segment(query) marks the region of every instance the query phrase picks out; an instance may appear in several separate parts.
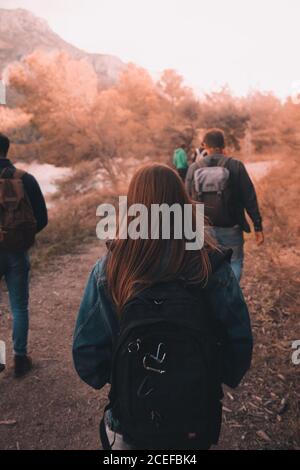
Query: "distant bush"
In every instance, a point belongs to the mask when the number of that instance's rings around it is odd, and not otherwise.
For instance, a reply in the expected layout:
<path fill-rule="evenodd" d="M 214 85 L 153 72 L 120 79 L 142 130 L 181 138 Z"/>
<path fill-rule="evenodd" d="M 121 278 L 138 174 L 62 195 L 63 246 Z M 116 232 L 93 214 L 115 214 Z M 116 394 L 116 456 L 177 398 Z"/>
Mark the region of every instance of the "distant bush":
<path fill-rule="evenodd" d="M 278 245 L 278 248 L 283 247 L 299 247 L 300 224 L 299 209 L 299 192 L 300 170 L 300 155 L 293 155 L 289 154 L 284 156 L 279 161 L 262 181 L 258 185 L 260 200 L 265 221 L 264 223 L 268 239 Z"/>
<path fill-rule="evenodd" d="M 38 237 L 35 245 L 32 251 L 32 260 L 33 264 L 43 266 L 46 261 L 48 265 L 54 257 L 74 252 L 82 247 L 88 242 L 96 241 L 96 227 L 99 220 L 96 216 L 96 209 L 101 203 L 114 201 L 114 197 L 108 193 L 104 194 L 99 191 L 94 191 L 87 194 L 67 199 L 57 203 L 54 208 L 49 211 L 49 225 Z"/>

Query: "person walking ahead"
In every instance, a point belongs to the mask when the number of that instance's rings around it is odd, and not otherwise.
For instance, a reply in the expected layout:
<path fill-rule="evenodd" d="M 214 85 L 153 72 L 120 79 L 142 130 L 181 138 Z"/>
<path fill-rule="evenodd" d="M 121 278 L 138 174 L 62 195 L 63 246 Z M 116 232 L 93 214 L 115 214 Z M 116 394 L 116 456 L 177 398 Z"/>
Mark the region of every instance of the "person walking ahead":
<path fill-rule="evenodd" d="M 148 227 L 147 237 L 122 239 L 118 237 L 110 244 L 108 254 L 96 264 L 89 278 L 80 308 L 74 335 L 73 355 L 76 371 L 85 382 L 97 390 L 110 383 L 110 403 L 106 410 L 100 427 L 103 450 L 156 449 L 207 449 L 218 442 L 222 415 L 222 383 L 236 388 L 250 366 L 252 350 L 252 335 L 248 310 L 242 292 L 229 264 L 231 250 L 225 253 L 215 248 L 215 243 L 207 235 L 203 249 L 187 251 L 185 237 L 178 238 L 175 228 L 176 216 L 172 223 L 169 219 L 171 238 L 166 240 L 159 229 L 159 238 L 151 238 L 152 219 Z M 195 225 L 196 210 L 189 219 L 184 209 L 189 205 L 193 206 L 177 173 L 166 165 L 150 164 L 139 169 L 131 181 L 128 193 L 128 205 L 143 204 L 149 214 L 154 204 L 180 208 L 185 220 L 177 220 L 180 226 Z M 132 217 L 128 216 L 126 222 L 132 222 Z"/>
<path fill-rule="evenodd" d="M 205 214 L 211 222 L 213 234 L 221 246 L 233 249 L 233 254 L 231 266 L 239 282 L 242 275 L 244 256 L 244 241 L 243 232 L 251 232 L 250 227 L 245 216 L 245 209 L 253 222 L 257 244 L 261 245 L 264 241 L 264 237 L 262 225 L 262 218 L 260 213 L 254 186 L 243 163 L 239 160 L 225 156 L 225 139 L 223 131 L 218 129 L 212 129 L 205 134 L 203 144 L 208 154 L 206 157 L 190 166 L 186 180 L 186 188 L 190 196 L 205 204 Z"/>
<path fill-rule="evenodd" d="M 179 175 L 183 181 L 184 183 L 188 169 L 188 159 L 187 154 L 185 150 L 185 145 L 180 146 L 182 147 L 176 149 L 174 153 L 173 162 L 176 168 Z"/>
<path fill-rule="evenodd" d="M 29 248 L 33 245 L 36 233 L 40 232 L 48 223 L 46 204 L 38 183 L 33 176 L 15 168 L 7 157 L 10 144 L 9 139 L 0 133 L 0 280 L 4 275 L 8 290 L 13 319 L 13 338 L 15 377 L 20 378 L 32 369 L 32 360 L 27 354 L 27 347 L 29 324 L 28 304 L 29 300 L 29 280 L 30 262 L 28 252 Z"/>

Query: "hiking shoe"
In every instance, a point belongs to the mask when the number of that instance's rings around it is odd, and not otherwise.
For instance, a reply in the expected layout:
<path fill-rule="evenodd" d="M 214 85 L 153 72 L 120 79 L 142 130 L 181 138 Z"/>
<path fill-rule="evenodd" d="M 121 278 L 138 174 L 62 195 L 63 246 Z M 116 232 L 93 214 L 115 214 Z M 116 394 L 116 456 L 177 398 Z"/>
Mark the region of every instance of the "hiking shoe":
<path fill-rule="evenodd" d="M 22 356 L 16 355 L 14 359 L 14 374 L 15 378 L 20 378 L 26 375 L 32 368 L 32 359 L 28 356 L 26 355 Z"/>

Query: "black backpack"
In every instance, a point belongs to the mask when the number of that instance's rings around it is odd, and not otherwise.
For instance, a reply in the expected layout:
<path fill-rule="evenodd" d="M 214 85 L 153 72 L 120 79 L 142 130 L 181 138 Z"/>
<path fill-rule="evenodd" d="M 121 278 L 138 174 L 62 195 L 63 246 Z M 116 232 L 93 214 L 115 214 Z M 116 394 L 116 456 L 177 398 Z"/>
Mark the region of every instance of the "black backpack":
<path fill-rule="evenodd" d="M 231 159 L 225 156 L 216 158 L 208 156 L 198 163 L 198 169 L 195 170 L 194 175 L 194 187 L 197 199 L 205 205 L 205 214 L 208 218 L 213 226 L 220 227 L 232 227 L 234 223 L 232 215 L 233 199 L 233 194 L 229 168 L 228 167 Z"/>
<path fill-rule="evenodd" d="M 208 313 L 201 291 L 201 287 L 196 288 L 200 295 L 194 295 L 182 281 L 174 281 L 153 286 L 145 290 L 126 304 L 122 317 L 119 335 L 114 348 L 111 381 L 110 403 L 106 410 L 111 409 L 113 417 L 120 425 L 120 433 L 126 441 L 138 449 L 175 449 L 189 442 L 193 449 L 203 442 L 210 444 L 218 439 L 221 412 L 220 395 L 221 384 L 220 373 L 219 345 L 217 339 L 213 336 Z M 105 450 L 110 449 L 103 418 L 100 426 L 102 445 Z"/>

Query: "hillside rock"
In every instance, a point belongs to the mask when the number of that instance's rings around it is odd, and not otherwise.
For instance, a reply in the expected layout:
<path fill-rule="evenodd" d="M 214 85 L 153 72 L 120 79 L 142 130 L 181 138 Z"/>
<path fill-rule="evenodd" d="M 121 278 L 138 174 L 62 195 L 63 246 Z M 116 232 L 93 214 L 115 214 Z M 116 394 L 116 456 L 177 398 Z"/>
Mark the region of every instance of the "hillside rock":
<path fill-rule="evenodd" d="M 37 17 L 29 11 L 22 9 L 0 9 L 0 76 L 7 65 L 15 61 L 19 61 L 25 56 L 38 49 L 49 51 L 53 51 L 57 50 L 67 52 L 73 59 L 82 59 L 86 58 L 94 67 L 103 85 L 108 86 L 113 85 L 116 81 L 120 73 L 127 66 L 118 58 L 110 55 L 89 53 L 82 50 L 64 41 L 60 36 L 53 32 L 45 20 Z"/>

